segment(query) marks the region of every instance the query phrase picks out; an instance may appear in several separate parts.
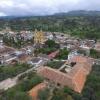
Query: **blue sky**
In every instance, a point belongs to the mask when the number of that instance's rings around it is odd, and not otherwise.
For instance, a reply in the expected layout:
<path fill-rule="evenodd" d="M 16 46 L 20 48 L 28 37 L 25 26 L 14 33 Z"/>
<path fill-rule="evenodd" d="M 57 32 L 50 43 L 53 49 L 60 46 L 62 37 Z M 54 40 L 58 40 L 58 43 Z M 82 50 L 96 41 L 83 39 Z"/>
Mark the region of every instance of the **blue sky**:
<path fill-rule="evenodd" d="M 62 12 L 67 12 L 73 10 L 100 10 L 100 0 L 0 0 L 0 16 L 19 16 L 34 15 L 41 15 L 50 14 Z"/>

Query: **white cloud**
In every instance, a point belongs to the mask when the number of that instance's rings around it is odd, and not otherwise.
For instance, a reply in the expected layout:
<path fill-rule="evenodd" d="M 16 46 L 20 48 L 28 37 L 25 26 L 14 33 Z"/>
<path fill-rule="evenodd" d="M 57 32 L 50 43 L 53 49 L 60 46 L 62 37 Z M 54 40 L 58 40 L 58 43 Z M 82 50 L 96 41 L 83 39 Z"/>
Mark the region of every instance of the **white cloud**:
<path fill-rule="evenodd" d="M 72 10 L 77 10 L 81 9 L 86 10 L 100 10 L 100 1 L 98 0 L 87 0 L 89 1 L 85 0 L 0 0 L 0 12 L 2 12 L 7 15 L 25 15 L 40 14 L 50 14 L 58 12 L 66 12 Z"/>
<path fill-rule="evenodd" d="M 0 11 L 0 16 L 6 16 L 6 14 L 1 12 Z"/>
<path fill-rule="evenodd" d="M 12 7 L 14 4 L 13 0 L 0 0 L 0 7 Z"/>

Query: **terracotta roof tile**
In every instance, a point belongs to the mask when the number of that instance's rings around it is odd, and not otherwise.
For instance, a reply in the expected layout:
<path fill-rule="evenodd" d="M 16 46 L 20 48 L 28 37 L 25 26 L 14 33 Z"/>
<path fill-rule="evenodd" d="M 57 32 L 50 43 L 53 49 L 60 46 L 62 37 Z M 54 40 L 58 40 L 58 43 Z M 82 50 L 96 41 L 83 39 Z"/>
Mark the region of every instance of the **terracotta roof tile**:
<path fill-rule="evenodd" d="M 73 58 L 69 61 L 79 63 L 83 63 L 87 62 L 88 58 L 87 58 L 83 56 L 73 56 L 75 57 L 71 57 Z"/>
<path fill-rule="evenodd" d="M 79 93 L 81 92 L 85 83 L 87 75 L 89 74 L 92 68 L 92 65 L 87 63 L 77 63 L 72 69 L 70 72 L 66 73 L 61 72 L 55 69 L 54 69 L 47 67 L 43 67 L 40 69 L 38 71 L 39 74 L 48 79 L 51 81 L 53 81 L 53 82 L 61 84 L 63 86 L 67 86 L 75 91 Z"/>
<path fill-rule="evenodd" d="M 57 57 L 55 56 L 59 53 L 59 49 L 58 51 L 52 52 L 52 53 L 48 55 L 49 59 L 51 59 L 55 57 Z"/>
<path fill-rule="evenodd" d="M 38 71 L 39 74 L 48 79 L 56 83 L 58 83 L 65 86 L 68 85 L 70 87 L 72 87 L 73 84 L 72 83 L 71 77 L 66 75 L 66 74 L 63 73 L 55 69 L 49 68 L 50 67 L 45 67 L 39 70 Z"/>
<path fill-rule="evenodd" d="M 47 84 L 43 82 L 44 83 L 41 83 L 34 87 L 29 91 L 29 95 L 34 99 L 32 100 L 37 100 L 37 96 L 40 89 L 41 90 L 45 88 L 46 88 Z"/>

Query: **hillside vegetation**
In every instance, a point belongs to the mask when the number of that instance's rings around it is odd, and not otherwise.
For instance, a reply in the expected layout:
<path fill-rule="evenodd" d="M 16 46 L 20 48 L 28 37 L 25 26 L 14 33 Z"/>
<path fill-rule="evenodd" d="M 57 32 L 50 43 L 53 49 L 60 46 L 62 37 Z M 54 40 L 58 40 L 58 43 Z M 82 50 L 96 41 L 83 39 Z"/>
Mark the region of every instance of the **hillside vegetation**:
<path fill-rule="evenodd" d="M 27 17 L 19 18 L 21 17 L 15 18 L 11 18 L 5 19 L 7 18 L 1 19 L 0 20 L 0 28 L 3 29 L 4 29 L 6 25 L 7 26 L 11 27 L 12 30 L 33 30 L 33 32 L 36 28 L 40 30 L 41 29 L 43 29 L 43 31 L 60 32 L 65 32 L 63 33 L 74 35 L 82 38 L 99 39 L 100 39 L 100 18 L 99 13 L 94 11 L 95 12 L 88 12 L 82 11 L 84 12 L 78 11 L 73 11 L 68 13 L 63 13 L 57 14 L 50 16 L 41 16 Z"/>

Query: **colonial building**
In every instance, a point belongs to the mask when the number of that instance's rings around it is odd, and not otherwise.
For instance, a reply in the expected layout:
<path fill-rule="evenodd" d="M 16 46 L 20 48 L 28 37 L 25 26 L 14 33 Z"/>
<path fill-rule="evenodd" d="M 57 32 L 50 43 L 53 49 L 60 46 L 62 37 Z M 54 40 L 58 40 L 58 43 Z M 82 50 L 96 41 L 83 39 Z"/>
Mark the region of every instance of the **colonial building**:
<path fill-rule="evenodd" d="M 75 59 L 71 61 L 77 63 L 73 66 L 66 66 L 66 68 L 63 67 L 61 70 L 59 70 L 47 67 L 46 66 L 41 68 L 41 69 L 38 70 L 38 73 L 45 78 L 54 83 L 58 85 L 65 86 L 67 86 L 73 90 L 79 93 L 81 93 L 83 89 L 84 85 L 86 81 L 87 76 L 90 72 L 92 68 L 92 61 L 89 60 L 91 59 L 87 59 L 86 57 L 81 57 L 77 58 L 72 58 Z M 70 71 L 69 69 L 70 67 Z"/>
<path fill-rule="evenodd" d="M 35 30 L 34 39 L 34 43 L 36 44 L 40 43 L 41 44 L 43 44 L 45 40 L 44 32 L 43 34 L 42 30 L 40 31 Z"/>

